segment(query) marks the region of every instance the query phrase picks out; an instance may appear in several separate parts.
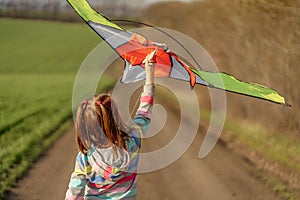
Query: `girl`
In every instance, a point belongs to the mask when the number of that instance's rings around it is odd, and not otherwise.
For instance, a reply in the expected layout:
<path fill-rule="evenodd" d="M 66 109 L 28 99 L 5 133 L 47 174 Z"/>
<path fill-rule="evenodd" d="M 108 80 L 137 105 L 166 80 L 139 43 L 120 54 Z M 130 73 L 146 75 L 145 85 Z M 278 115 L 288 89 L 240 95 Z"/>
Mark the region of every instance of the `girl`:
<path fill-rule="evenodd" d="M 78 146 L 79 152 L 76 158 L 75 170 L 72 174 L 66 196 L 66 200 L 77 199 L 135 199 L 137 192 L 137 173 L 138 155 L 141 144 L 140 139 L 147 129 L 150 122 L 150 113 L 153 105 L 154 89 L 154 69 L 149 60 L 151 60 L 153 55 L 148 55 L 145 59 L 145 64 L 146 78 L 143 92 L 140 99 L 140 105 L 134 119 L 134 125 L 127 127 L 122 121 L 116 107 L 115 103 L 108 94 L 104 94 L 96 95 L 83 101 L 78 109 L 75 123 L 76 141 Z"/>

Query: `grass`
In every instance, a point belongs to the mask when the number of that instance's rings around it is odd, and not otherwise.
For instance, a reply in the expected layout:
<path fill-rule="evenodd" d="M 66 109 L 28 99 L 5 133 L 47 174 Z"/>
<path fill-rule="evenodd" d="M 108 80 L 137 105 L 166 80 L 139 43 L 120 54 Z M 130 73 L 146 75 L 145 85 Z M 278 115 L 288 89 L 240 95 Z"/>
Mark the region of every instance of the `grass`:
<path fill-rule="evenodd" d="M 1 62 L 0 73 L 61 73 L 75 73 L 83 60 L 90 51 L 94 47 L 100 42 L 99 38 L 83 23 L 77 24 L 72 24 L 55 22 L 41 21 L 29 21 L 10 19 L 0 19 L 1 26 L 0 37 L 0 58 Z"/>
<path fill-rule="evenodd" d="M 227 121 L 226 126 L 225 124 L 225 129 L 229 130 L 242 142 L 252 149 L 258 152 L 264 153 L 268 157 L 270 161 L 278 162 L 290 169 L 291 169 L 300 173 L 300 164 L 297 158 L 297 156 L 299 160 L 300 145 L 299 147 L 299 138 L 292 139 L 282 134 L 278 133 L 272 133 L 268 131 L 262 127 L 251 124 L 247 124 L 247 122 L 243 122 L 237 123 L 237 120 L 232 121 Z"/>
<path fill-rule="evenodd" d="M 299 81 L 299 64 L 300 52 L 296 42 L 300 35 L 299 12 L 299 3 L 293 0 L 282 1 L 278 0 L 267 1 L 263 0 L 249 1 L 215 1 L 196 1 L 189 4 L 178 3 L 154 5 L 143 12 L 143 21 L 158 26 L 177 30 L 186 34 L 199 42 L 210 54 L 218 66 L 220 71 L 224 71 L 235 76 L 240 79 L 249 82 L 255 82 L 275 89 L 284 95 L 292 106 L 291 108 L 276 105 L 237 95 L 227 94 L 227 113 L 228 119 L 222 136 L 227 142 L 241 144 L 232 147 L 238 151 L 245 146 L 248 150 L 249 155 L 244 155 L 258 166 L 264 174 L 265 179 L 273 189 L 287 199 L 300 199 L 294 191 L 300 189 L 299 177 L 300 171 L 299 145 L 300 141 L 299 137 L 300 95 L 299 89 L 295 88 Z M 201 108 L 202 118 L 210 119 L 210 113 Z M 209 102 L 204 95 L 202 95 L 203 102 Z"/>
<path fill-rule="evenodd" d="M 300 142 L 299 138 L 292 138 L 279 132 L 271 132 L 260 126 L 243 122 L 238 123 L 238 120 L 228 120 L 225 125 L 225 129 L 229 131 L 230 137 L 236 139 L 244 146 L 249 149 L 252 153 L 244 156 L 259 169 L 262 179 L 276 192 L 286 199 L 295 200 L 300 198 L 299 189 L 300 166 L 299 157 L 300 148 L 299 144 Z"/>
<path fill-rule="evenodd" d="M 285 199 L 292 200 L 296 200 L 300 198 L 299 187 L 300 167 L 299 156 L 300 148 L 299 144 L 300 142 L 299 138 L 291 138 L 279 132 L 272 132 L 261 126 L 256 124 L 249 124 L 247 121 L 233 118 L 228 116 L 225 122 L 223 134 L 221 138 L 228 146 L 241 155 L 249 162 L 255 166 L 255 174 L 267 184 L 273 191 L 277 193 Z M 211 115 L 210 111 L 202 108 L 201 111 L 201 118 L 206 121 L 210 120 Z"/>
<path fill-rule="evenodd" d="M 4 194 L 13 184 L 39 156 L 46 149 L 70 126 L 72 115 L 72 92 L 74 79 L 77 71 L 82 61 L 87 55 L 100 41 L 96 35 L 85 24 L 73 24 L 43 21 L 0 19 L 0 92 L 0 200 Z M 111 78 L 104 76 L 98 88 L 99 91 L 105 90 L 114 83 Z"/>
<path fill-rule="evenodd" d="M 293 86 L 298 84 L 300 53 L 297 43 L 300 33 L 300 25 L 299 4 L 292 0 L 288 0 L 284 1 L 278 0 L 267 1 L 263 0 L 249 1 L 213 1 L 195 1 L 189 4 L 177 3 L 169 4 L 165 3 L 154 5 L 143 12 L 143 20 L 153 25 L 177 30 L 191 37 L 197 41 L 205 48 L 214 60 L 220 71 L 223 71 L 233 75 L 237 78 L 244 81 L 258 83 L 273 88 L 286 97 L 288 103 L 292 105 L 291 109 L 277 105 L 273 105 L 259 101 L 253 101 L 248 98 L 243 98 L 239 95 L 233 95 L 229 96 L 228 113 L 239 118 L 246 118 L 262 125 L 270 129 L 280 130 L 286 134 L 293 134 L 299 137 L 300 117 L 300 91 Z M 198 54 L 195 50 L 194 56 L 197 58 Z M 174 15 L 174 10 L 176 10 L 176 15 Z"/>

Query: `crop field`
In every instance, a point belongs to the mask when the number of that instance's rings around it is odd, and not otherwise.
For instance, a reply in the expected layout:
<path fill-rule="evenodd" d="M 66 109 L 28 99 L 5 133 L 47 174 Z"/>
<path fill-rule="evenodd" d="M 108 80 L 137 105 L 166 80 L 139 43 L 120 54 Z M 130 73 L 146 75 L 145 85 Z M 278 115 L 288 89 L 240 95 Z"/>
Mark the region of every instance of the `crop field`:
<path fill-rule="evenodd" d="M 72 116 L 71 107 L 72 88 L 76 73 L 81 63 L 90 50 L 100 42 L 97 36 L 83 24 L 72 24 L 42 21 L 32 21 L 5 19 L 0 19 L 0 123 L 0 199 L 6 190 L 22 175 L 32 162 L 36 160 L 39 155 L 70 125 Z M 102 82 L 100 90 L 112 83 L 111 79 L 104 77 L 104 83 Z"/>
<path fill-rule="evenodd" d="M 299 48 L 300 26 L 299 4 L 294 0 L 260 0 L 252 1 L 248 0 L 226 1 L 212 0 L 187 3 L 172 2 L 154 5 L 143 11 L 141 21 L 157 26 L 177 30 L 193 38 L 206 49 L 215 61 L 219 69 L 244 81 L 258 83 L 273 88 L 286 97 L 287 101 L 292 107 L 283 106 L 239 95 L 227 93 L 227 116 L 220 144 L 230 151 L 240 156 L 251 168 L 251 175 L 262 182 L 270 189 L 284 199 L 292 200 L 300 199 L 300 120 L 300 90 L 296 87 L 298 83 L 300 54 Z M 0 199 L 4 198 L 4 194 L 40 155 L 60 136 L 71 126 L 72 89 L 76 73 L 81 63 L 87 55 L 101 40 L 83 23 L 62 23 L 58 22 L 8 19 L 0 18 L 0 176 Z M 224 186 L 249 191 L 249 198 L 256 198 L 258 185 L 242 177 L 236 177 L 236 169 L 247 170 L 237 165 L 229 165 L 235 168 L 224 168 L 212 177 L 208 176 L 207 181 L 217 177 L 225 174 L 231 179 L 225 182 Z M 181 192 L 168 194 L 169 180 L 164 170 L 162 175 L 149 174 L 153 181 L 144 179 L 146 188 L 151 194 L 160 193 L 180 198 Z M 201 114 L 205 127 L 211 118 L 210 97 L 206 89 L 195 87 L 200 100 Z M 188 160 L 195 171 L 188 171 L 195 176 L 205 174 L 197 168 L 198 164 L 190 155 Z M 99 89 L 106 89 L 113 84 L 113 79 L 104 76 Z M 202 190 L 196 187 L 192 190 L 189 178 L 179 181 L 188 187 L 190 195 Z M 178 173 L 180 177 L 186 177 L 186 170 L 181 172 L 182 165 L 173 166 L 171 174 Z M 207 168 L 216 169 L 222 161 L 215 160 L 213 165 L 209 164 Z M 157 177 L 166 182 L 166 186 L 157 188 Z M 231 191 L 237 199 L 239 192 Z M 226 158 L 222 163 L 226 164 L 231 162 Z M 242 185 L 241 179 L 248 183 Z M 237 187 L 231 187 L 234 181 Z M 214 184 L 207 187 L 215 188 Z"/>

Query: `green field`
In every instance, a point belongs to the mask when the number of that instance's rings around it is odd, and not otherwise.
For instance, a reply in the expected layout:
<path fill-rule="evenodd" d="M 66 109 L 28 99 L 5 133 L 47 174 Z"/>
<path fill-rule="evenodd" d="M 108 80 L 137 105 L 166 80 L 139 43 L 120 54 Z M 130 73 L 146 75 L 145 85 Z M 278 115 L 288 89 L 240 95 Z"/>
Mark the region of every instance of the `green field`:
<path fill-rule="evenodd" d="M 72 89 L 76 73 L 82 61 L 87 55 L 100 41 L 98 37 L 85 24 L 72 24 L 42 21 L 28 21 L 22 20 L 0 19 L 0 102 L 0 198 L 2 198 L 4 193 L 25 171 L 34 160 L 70 125 L 72 113 L 71 111 Z M 112 79 L 104 78 L 105 84 L 101 83 L 102 88 L 112 84 Z"/>

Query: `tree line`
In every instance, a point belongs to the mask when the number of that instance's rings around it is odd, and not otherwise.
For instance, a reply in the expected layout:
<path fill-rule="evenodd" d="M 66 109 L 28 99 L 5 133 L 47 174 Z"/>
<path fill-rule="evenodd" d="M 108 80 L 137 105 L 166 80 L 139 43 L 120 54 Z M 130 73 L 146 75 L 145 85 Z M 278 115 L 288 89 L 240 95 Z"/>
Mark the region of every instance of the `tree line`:
<path fill-rule="evenodd" d="M 66 1 L 56 0 L 0 0 L 0 17 L 26 18 L 39 19 L 57 20 L 70 21 L 77 21 L 81 20 L 80 18 Z M 124 0 L 89 0 L 90 4 L 99 12 L 109 17 L 128 18 L 134 18 L 139 16 L 142 9 L 143 0 L 130 0 L 132 1 Z"/>

